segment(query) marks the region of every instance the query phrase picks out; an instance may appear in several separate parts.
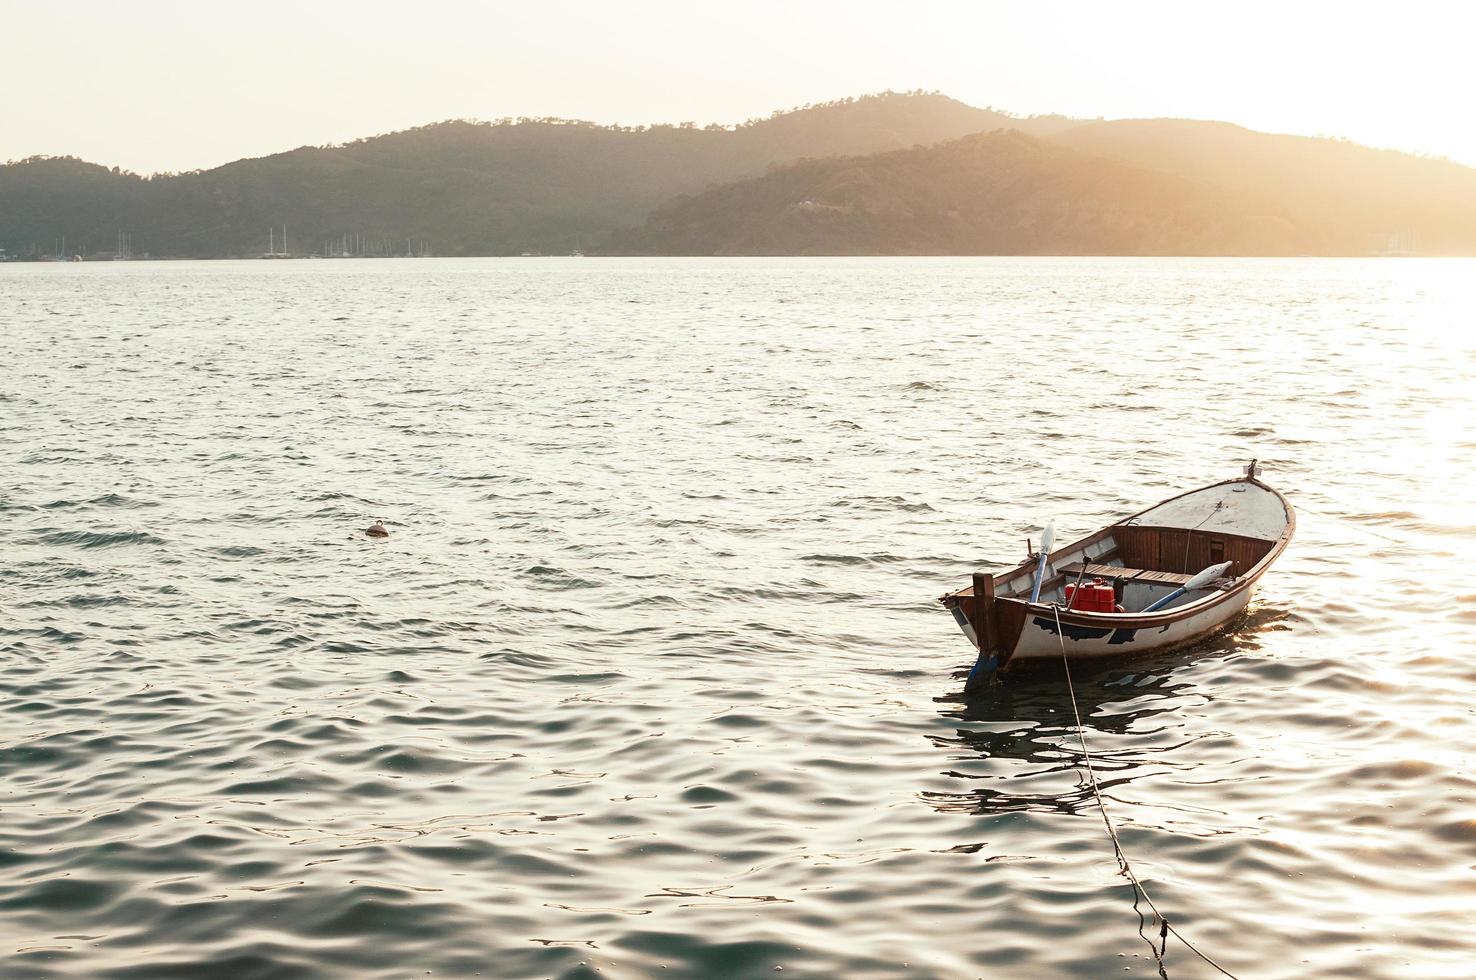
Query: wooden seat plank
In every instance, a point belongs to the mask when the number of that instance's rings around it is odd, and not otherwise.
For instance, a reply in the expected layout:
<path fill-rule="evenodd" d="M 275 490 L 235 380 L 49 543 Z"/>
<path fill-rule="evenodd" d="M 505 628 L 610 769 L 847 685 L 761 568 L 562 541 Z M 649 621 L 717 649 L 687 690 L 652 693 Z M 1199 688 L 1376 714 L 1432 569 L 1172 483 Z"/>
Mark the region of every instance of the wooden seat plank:
<path fill-rule="evenodd" d="M 1193 576 L 1191 575 L 1132 568 L 1120 566 L 1088 563 L 1084 574 L 1089 577 L 1101 577 L 1105 579 L 1120 577 L 1130 580 L 1139 580 L 1181 586 L 1186 584 Z M 1082 564 L 1078 562 L 1057 569 L 1058 574 L 1073 578 L 1082 574 Z"/>

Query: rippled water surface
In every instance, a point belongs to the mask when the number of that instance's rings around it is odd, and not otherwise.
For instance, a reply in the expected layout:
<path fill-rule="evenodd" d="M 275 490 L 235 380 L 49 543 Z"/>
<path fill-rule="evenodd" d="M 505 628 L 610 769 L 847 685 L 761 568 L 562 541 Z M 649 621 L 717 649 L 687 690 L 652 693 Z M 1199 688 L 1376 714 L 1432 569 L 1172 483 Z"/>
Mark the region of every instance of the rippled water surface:
<path fill-rule="evenodd" d="M 1187 652 L 1077 672 L 1085 727 L 1123 843 L 1158 904 L 1196 944 L 1241 977 L 1467 977 L 1476 971 L 1476 658 L 1476 503 L 1473 498 L 1476 264 L 1461 261 L 907 260 L 568 260 L 128 264 L 0 267 L 0 976 L 22 978 L 530 976 L 1155 977 L 1159 968 L 1083 778 L 1060 674 L 1019 678 L 967 704 L 958 694 L 971 651 L 935 598 L 979 567 L 1015 562 L 1046 517 L 1068 538 L 1190 487 L 1230 477 L 1253 455 L 1299 508 L 1299 531 L 1237 633 Z M 1170 978 L 1212 974 L 1171 938 L 1164 966 Z M 361 530 L 380 517 L 393 535 L 377 543 Z"/>

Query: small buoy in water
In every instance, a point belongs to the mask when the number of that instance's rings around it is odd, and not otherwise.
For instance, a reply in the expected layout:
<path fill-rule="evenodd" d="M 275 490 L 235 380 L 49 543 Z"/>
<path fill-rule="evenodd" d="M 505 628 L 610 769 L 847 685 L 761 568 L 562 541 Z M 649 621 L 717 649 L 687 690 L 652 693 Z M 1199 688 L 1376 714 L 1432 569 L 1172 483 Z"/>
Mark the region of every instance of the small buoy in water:
<path fill-rule="evenodd" d="M 369 536 L 374 537 L 385 538 L 390 535 L 382 520 L 377 520 L 374 525 L 367 528 L 364 532 Z"/>

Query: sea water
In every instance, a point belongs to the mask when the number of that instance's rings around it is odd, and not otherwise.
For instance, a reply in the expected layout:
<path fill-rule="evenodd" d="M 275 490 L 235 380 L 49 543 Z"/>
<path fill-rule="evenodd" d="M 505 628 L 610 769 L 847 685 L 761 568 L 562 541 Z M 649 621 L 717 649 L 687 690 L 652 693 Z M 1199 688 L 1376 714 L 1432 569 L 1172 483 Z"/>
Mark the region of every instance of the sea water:
<path fill-rule="evenodd" d="M 1299 509 L 1297 535 L 1233 633 L 1186 651 L 1075 671 L 1076 695 L 1106 803 L 1136 873 L 1178 931 L 1241 977 L 1464 977 L 1476 972 L 1475 492 L 1476 263 L 1460 260 L 1007 259 L 529 259 L 85 264 L 0 266 L 0 974 L 8 978 L 315 977 L 1156 977 L 1158 929 L 1120 870 L 1089 787 L 1063 676 L 1049 670 L 961 699 L 971 648 L 936 599 L 980 569 L 1014 565 L 1047 518 L 1066 541 L 1178 492 L 1238 475 L 1251 457 Z M 1171 936 L 1161 966 L 1171 978 L 1215 975 Z"/>

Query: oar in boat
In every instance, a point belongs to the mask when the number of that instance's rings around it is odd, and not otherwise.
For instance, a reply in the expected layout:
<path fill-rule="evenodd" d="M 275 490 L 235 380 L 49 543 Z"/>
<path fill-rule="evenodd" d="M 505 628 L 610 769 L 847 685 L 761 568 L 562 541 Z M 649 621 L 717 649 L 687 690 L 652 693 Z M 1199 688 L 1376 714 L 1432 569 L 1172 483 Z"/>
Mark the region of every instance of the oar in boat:
<path fill-rule="evenodd" d="M 1048 521 L 1043 530 L 1037 568 L 1032 587 L 1030 600 L 1033 604 L 1038 601 L 1043 582 L 1044 573 L 1054 534 L 1054 526 L 1053 521 Z"/>
<path fill-rule="evenodd" d="M 1200 588 L 1212 581 L 1223 576 L 1230 568 L 1232 563 L 1228 561 L 1206 568 L 1188 580 L 1183 586 L 1171 593 L 1157 600 L 1143 610 L 1142 613 L 1149 613 L 1159 609 L 1186 593 L 1195 589 Z"/>

